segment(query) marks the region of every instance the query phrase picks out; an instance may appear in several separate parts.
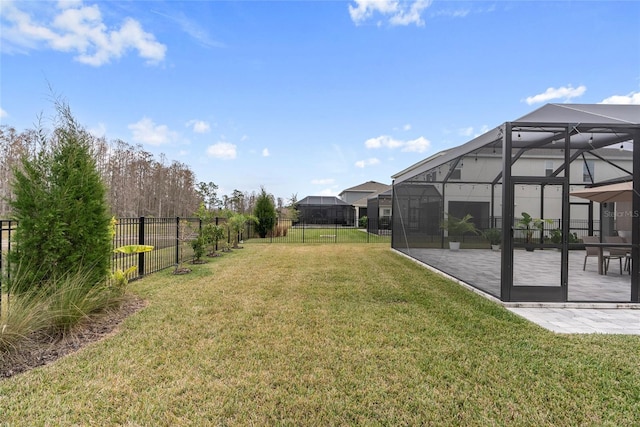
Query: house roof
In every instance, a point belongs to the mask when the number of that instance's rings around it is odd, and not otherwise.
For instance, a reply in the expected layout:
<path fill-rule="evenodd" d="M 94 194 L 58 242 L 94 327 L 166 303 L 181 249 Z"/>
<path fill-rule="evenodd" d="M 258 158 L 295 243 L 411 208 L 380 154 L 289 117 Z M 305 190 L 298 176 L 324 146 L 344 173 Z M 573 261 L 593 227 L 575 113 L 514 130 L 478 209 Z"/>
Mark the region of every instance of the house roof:
<path fill-rule="evenodd" d="M 312 205 L 316 205 L 328 206 L 333 205 L 350 206 L 349 204 L 334 196 L 308 196 L 303 199 L 297 202 L 297 205 L 305 205 L 303 206 Z"/>
<path fill-rule="evenodd" d="M 411 178 L 417 174 L 425 172 L 465 155 L 475 152 L 484 147 L 502 147 L 503 140 L 510 139 L 511 146 L 515 149 L 545 148 L 557 151 L 564 148 L 563 141 L 567 132 L 570 137 L 570 149 L 579 152 L 586 152 L 631 140 L 633 133 L 640 131 L 640 105 L 584 104 L 547 104 L 513 122 L 507 122 L 464 144 L 449 150 L 442 151 L 409 167 L 392 176 L 396 184 Z"/>
<path fill-rule="evenodd" d="M 374 181 L 369 181 L 359 185 L 343 190 L 340 194 L 347 192 L 368 192 L 366 193 L 385 191 L 389 186 L 389 185 L 381 183 Z"/>
<path fill-rule="evenodd" d="M 352 203 L 353 207 L 354 206 L 366 207 L 368 203 L 368 199 L 373 197 L 377 197 L 378 195 L 388 191 L 389 193 L 392 189 L 392 185 L 388 185 L 382 184 L 378 191 L 366 192 L 363 196 Z"/>
<path fill-rule="evenodd" d="M 367 199 L 372 199 L 376 198 L 380 196 L 392 196 L 393 192 L 393 190 L 392 186 L 388 186 L 390 187 L 388 190 L 368 196 Z"/>

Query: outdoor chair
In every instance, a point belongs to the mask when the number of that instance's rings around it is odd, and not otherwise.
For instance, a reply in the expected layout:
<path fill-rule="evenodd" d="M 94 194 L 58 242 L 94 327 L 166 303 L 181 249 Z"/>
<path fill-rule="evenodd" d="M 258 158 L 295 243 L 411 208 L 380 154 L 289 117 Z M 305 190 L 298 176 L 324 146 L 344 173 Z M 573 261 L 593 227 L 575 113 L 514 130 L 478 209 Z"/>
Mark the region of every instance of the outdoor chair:
<path fill-rule="evenodd" d="M 631 250 L 629 249 L 628 248 L 626 254 L 624 270 L 631 274 L 631 263 L 632 259 L 631 254 Z M 624 231 L 620 230 L 619 232 L 618 230 L 618 236 L 622 237 L 624 243 L 632 243 L 631 238 L 631 232 L 629 231 Z"/>
<path fill-rule="evenodd" d="M 586 268 L 586 264 L 589 257 L 594 257 L 599 258 L 600 248 L 595 246 L 586 246 L 585 249 L 586 250 L 583 267 L 583 272 Z M 598 236 L 584 236 L 581 240 L 585 243 L 600 243 Z"/>
<path fill-rule="evenodd" d="M 620 275 L 623 271 L 623 266 L 622 261 L 625 260 L 625 272 L 627 268 L 627 248 L 610 247 L 605 249 L 609 252 L 603 255 L 605 264 L 604 273 L 606 275 L 608 271 L 609 265 L 611 259 L 616 259 L 619 261 L 620 269 Z M 624 239 L 619 236 L 604 236 L 603 239 L 605 243 L 618 243 L 622 244 L 625 243 Z"/>

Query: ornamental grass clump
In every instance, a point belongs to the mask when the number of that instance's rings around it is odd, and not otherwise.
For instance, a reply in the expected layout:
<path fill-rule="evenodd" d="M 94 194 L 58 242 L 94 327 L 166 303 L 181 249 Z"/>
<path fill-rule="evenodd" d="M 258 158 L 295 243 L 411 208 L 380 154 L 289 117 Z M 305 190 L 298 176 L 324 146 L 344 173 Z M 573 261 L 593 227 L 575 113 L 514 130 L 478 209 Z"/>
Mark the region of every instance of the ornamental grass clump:
<path fill-rule="evenodd" d="M 50 332 L 54 334 L 65 334 L 94 315 L 119 304 L 124 294 L 123 286 L 113 286 L 108 282 L 97 285 L 91 283 L 92 272 L 80 271 L 70 274 L 57 281 L 51 292 L 46 297 L 46 303 L 48 308 L 50 320 Z"/>
<path fill-rule="evenodd" d="M 23 344 L 40 339 L 42 335 L 52 338 L 63 336 L 95 315 L 120 304 L 124 295 L 124 287 L 115 286 L 110 281 L 97 285 L 92 284 L 94 273 L 82 270 L 49 281 L 44 285 L 37 287 L 22 285 L 9 280 L 9 293 L 3 296 L 0 318 L 0 353 L 16 349 Z M 11 292 L 15 289 L 28 289 L 22 292 Z"/>
<path fill-rule="evenodd" d="M 50 318 L 48 314 L 48 309 L 46 299 L 38 297 L 29 293 L 24 293 L 10 297 L 6 294 L 2 295 L 2 302 L 0 314 L 0 356 L 5 352 L 17 349 L 20 345 L 31 337 L 34 333 L 44 330 L 49 324 Z M 30 292 L 33 293 L 39 293 L 38 289 Z"/>

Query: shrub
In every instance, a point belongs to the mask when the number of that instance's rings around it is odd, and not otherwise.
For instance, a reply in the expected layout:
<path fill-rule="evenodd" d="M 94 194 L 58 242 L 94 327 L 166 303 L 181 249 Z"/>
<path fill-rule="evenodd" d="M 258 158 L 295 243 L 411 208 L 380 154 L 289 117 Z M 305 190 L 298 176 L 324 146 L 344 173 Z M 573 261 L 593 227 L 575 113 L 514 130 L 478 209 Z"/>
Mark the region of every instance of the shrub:
<path fill-rule="evenodd" d="M 212 223 L 207 223 L 209 224 L 204 225 L 202 230 L 204 238 L 206 243 L 209 247 L 209 255 L 215 255 L 216 247 L 218 246 L 218 242 L 224 239 L 225 235 L 225 227 L 221 225 L 217 225 Z"/>
<path fill-rule="evenodd" d="M 134 265 L 123 271 L 119 269 L 112 273 L 111 274 L 109 280 L 108 285 L 111 289 L 114 295 L 124 295 L 127 286 L 129 281 L 129 277 L 136 271 L 138 267 Z"/>
<path fill-rule="evenodd" d="M 42 130 L 38 132 L 41 151 L 34 157 L 22 157 L 21 168 L 14 168 L 13 189 L 15 196 L 10 202 L 13 214 L 19 225 L 14 235 L 16 247 L 10 253 L 12 266 L 29 265 L 29 269 L 14 270 L 13 275 L 23 275 L 24 279 L 15 281 L 13 292 L 24 292 L 28 287 L 50 285 L 70 272 L 85 269 L 85 278 L 89 285 L 103 284 L 106 280 L 111 259 L 111 222 L 106 201 L 106 190 L 96 166 L 91 150 L 92 137 L 76 123 L 67 106 L 57 104 L 60 122 L 51 137 L 47 138 Z"/>
<path fill-rule="evenodd" d="M 239 240 L 242 240 L 242 235 L 247 224 L 248 223 L 258 224 L 258 219 L 252 215 L 239 214 L 231 212 L 227 212 L 228 217 L 226 223 L 225 221 L 225 226 L 230 233 L 233 248 L 239 248 Z"/>
<path fill-rule="evenodd" d="M 204 254 L 206 249 L 206 240 L 202 230 L 201 230 L 197 238 L 191 241 L 191 246 L 193 250 L 194 257 L 194 261 L 200 261 Z"/>
<path fill-rule="evenodd" d="M 359 218 L 358 223 L 359 228 L 367 228 L 368 221 L 368 217 L 366 216 L 362 216 L 364 217 Z"/>
<path fill-rule="evenodd" d="M 265 238 L 269 232 L 271 232 L 276 224 L 277 219 L 277 215 L 272 195 L 267 194 L 266 190 L 262 186 L 261 191 L 257 198 L 253 216 L 256 217 L 258 221 L 255 227 L 257 232 L 261 238 Z"/>
<path fill-rule="evenodd" d="M 550 236 L 551 242 L 557 244 L 561 243 L 562 239 L 562 230 L 560 229 L 555 229 L 551 231 Z M 569 233 L 568 236 L 568 243 L 578 243 L 579 241 L 577 234 L 577 233 L 573 232 L 575 233 Z"/>

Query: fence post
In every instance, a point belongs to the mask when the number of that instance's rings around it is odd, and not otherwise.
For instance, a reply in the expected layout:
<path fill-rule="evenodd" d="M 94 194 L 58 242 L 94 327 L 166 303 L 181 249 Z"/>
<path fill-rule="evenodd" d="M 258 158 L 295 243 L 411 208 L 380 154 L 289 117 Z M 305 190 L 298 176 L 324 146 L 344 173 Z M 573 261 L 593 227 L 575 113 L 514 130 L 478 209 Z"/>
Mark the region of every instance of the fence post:
<path fill-rule="evenodd" d="M 219 217 L 216 216 L 215 219 L 215 226 L 217 227 L 219 224 Z M 218 242 L 216 239 L 215 244 L 214 252 L 218 250 Z"/>
<path fill-rule="evenodd" d="M 179 256 L 180 244 L 180 217 L 176 217 L 176 245 L 175 260 L 175 264 L 179 266 L 180 260 Z"/>
<path fill-rule="evenodd" d="M 371 219 L 367 218 L 366 231 L 367 239 L 367 243 L 370 243 L 370 233 L 371 235 L 369 228 L 370 220 Z M 379 216 L 375 221 L 377 225 L 377 229 L 379 233 Z"/>
<path fill-rule="evenodd" d="M 145 245 L 145 217 L 140 217 L 139 220 L 138 245 Z M 145 274 L 145 255 L 142 251 L 138 255 L 138 277 L 143 277 Z"/>
<path fill-rule="evenodd" d="M 3 253 L 2 249 L 3 247 L 2 236 L 4 229 L 4 221 L 0 219 L 0 312 L 1 314 L 2 306 L 2 280 L 3 272 L 2 265 Z"/>

